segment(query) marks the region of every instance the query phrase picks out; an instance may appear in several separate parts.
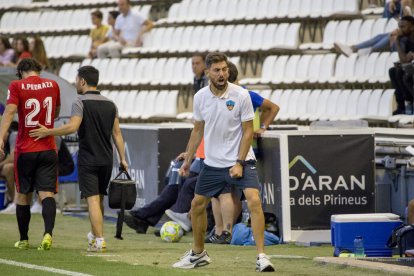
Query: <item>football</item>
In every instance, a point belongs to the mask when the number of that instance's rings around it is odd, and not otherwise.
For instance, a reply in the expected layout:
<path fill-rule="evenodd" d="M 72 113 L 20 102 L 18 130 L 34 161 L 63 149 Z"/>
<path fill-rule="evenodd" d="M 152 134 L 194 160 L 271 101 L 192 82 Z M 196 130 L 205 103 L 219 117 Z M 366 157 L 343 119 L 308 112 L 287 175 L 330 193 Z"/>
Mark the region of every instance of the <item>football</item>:
<path fill-rule="evenodd" d="M 165 223 L 161 227 L 160 231 L 160 235 L 161 239 L 167 242 L 179 242 L 183 235 L 183 231 L 180 225 L 177 223 L 173 221 L 169 221 Z"/>

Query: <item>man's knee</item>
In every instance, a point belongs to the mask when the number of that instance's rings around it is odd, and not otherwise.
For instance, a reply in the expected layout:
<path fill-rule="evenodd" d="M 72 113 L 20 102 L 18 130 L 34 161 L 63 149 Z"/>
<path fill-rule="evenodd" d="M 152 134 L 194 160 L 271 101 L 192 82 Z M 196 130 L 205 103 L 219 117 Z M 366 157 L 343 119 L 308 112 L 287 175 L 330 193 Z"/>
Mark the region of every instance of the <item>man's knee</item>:
<path fill-rule="evenodd" d="M 249 210 L 253 211 L 256 210 L 261 210 L 261 202 L 260 198 L 259 191 L 255 189 L 247 189 L 249 190 L 245 191 L 245 195 L 247 202 Z"/>
<path fill-rule="evenodd" d="M 108 50 L 107 46 L 109 45 L 105 43 L 100 45 L 99 45 L 97 49 L 97 57 L 100 58 L 105 58 L 107 54 Z"/>
<path fill-rule="evenodd" d="M 192 201 L 191 206 L 191 210 L 192 214 L 200 214 L 204 211 L 205 211 L 208 201 L 208 200 L 206 197 L 198 195 L 195 195 L 195 196 Z"/>

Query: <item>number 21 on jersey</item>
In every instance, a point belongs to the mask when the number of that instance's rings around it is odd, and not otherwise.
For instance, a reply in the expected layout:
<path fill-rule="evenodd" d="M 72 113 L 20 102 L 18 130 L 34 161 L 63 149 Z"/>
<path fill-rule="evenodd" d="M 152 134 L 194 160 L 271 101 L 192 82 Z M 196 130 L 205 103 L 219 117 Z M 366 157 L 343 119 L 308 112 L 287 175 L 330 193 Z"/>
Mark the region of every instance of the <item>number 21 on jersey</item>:
<path fill-rule="evenodd" d="M 38 120 L 34 120 L 33 118 L 37 116 L 40 113 L 41 109 L 41 104 L 38 99 L 33 98 L 29 98 L 25 103 L 25 108 L 32 110 L 26 115 L 25 120 L 25 125 L 26 127 L 30 127 L 37 126 L 39 122 Z M 46 97 L 43 101 L 43 106 L 46 110 L 46 114 L 45 123 L 47 125 L 51 125 L 52 123 L 52 97 Z"/>

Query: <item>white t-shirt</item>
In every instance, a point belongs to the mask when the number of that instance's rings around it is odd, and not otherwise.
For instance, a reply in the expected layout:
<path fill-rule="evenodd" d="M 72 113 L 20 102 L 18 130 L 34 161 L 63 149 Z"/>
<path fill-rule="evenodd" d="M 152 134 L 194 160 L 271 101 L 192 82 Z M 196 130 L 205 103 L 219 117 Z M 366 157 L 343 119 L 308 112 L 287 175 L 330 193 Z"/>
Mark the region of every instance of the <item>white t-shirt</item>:
<path fill-rule="evenodd" d="M 145 22 L 145 18 L 141 15 L 131 10 L 130 10 L 128 14 L 125 16 L 123 14 L 119 14 L 119 15 L 116 19 L 114 29 L 120 31 L 120 34 L 123 39 L 130 43 L 134 43 L 136 40 L 144 22 Z"/>
<path fill-rule="evenodd" d="M 194 96 L 193 111 L 193 117 L 195 121 L 204 121 L 205 125 L 204 130 L 205 158 L 204 162 L 209 166 L 221 168 L 233 166 L 238 158 L 239 149 L 243 133 L 242 122 L 253 120 L 254 114 L 252 103 L 248 91 L 241 87 L 228 82 L 228 87 L 225 93 L 220 97 L 215 96 L 211 91 L 209 86 L 200 89 Z M 246 160 L 255 159 L 252 147 L 250 147 Z"/>

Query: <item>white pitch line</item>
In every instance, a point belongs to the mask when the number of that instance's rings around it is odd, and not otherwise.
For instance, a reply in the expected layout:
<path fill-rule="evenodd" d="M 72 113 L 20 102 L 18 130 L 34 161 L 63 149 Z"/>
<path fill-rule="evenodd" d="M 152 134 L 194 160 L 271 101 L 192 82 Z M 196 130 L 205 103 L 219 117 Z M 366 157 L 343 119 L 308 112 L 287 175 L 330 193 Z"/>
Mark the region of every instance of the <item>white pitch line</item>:
<path fill-rule="evenodd" d="M 27 263 L 18 262 L 0 258 L 0 264 L 4 264 L 9 265 L 26 268 L 44 271 L 60 274 L 72 276 L 92 276 L 89 274 L 87 274 L 76 272 L 65 270 L 48 267 L 44 266 L 40 266 Z"/>

